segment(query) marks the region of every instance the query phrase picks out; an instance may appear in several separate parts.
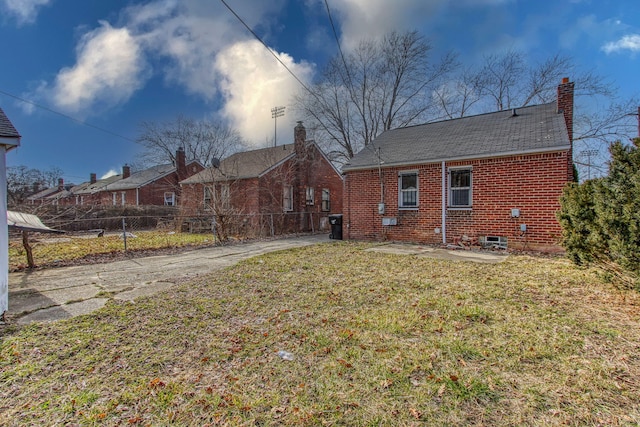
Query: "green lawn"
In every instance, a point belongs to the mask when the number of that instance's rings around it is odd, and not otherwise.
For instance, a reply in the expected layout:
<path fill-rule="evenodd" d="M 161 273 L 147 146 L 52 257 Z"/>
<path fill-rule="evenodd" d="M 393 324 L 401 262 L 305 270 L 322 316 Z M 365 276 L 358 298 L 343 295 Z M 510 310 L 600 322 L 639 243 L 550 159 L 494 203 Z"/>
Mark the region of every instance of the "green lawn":
<path fill-rule="evenodd" d="M 367 252 L 367 244 L 335 242 L 253 258 L 225 271 L 134 303 L 113 302 L 94 314 L 46 325 L 0 329 L 0 425 L 340 425 L 357 426 L 404 425 L 637 425 L 640 421 L 640 295 L 634 291 L 621 291 L 602 281 L 594 271 L 579 269 L 563 260 L 513 255 L 502 264 L 482 264 Z M 277 354 L 281 350 L 293 353 L 293 360 L 282 360 Z"/>

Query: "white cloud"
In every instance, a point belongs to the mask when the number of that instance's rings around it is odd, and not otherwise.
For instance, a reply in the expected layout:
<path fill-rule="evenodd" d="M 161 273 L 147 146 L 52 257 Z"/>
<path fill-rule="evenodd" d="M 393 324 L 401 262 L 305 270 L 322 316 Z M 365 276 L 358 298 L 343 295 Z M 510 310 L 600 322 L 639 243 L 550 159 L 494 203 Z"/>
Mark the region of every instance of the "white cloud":
<path fill-rule="evenodd" d="M 346 0 L 334 3 L 331 7 L 338 10 L 338 16 L 341 22 L 342 36 L 341 42 L 346 49 L 354 48 L 361 39 L 374 39 L 394 30 L 408 30 L 422 27 L 425 23 L 425 17 L 432 16 L 435 12 L 444 2 L 443 0 L 395 0 L 392 7 L 388 0 Z"/>
<path fill-rule="evenodd" d="M 276 105 L 288 105 L 292 95 L 300 86 L 260 43 L 254 40 L 231 13 L 220 3 L 201 0 L 158 0 L 144 4 L 131 6 L 121 11 L 117 27 L 104 22 L 99 27 L 84 35 L 77 47 L 77 59 L 74 65 L 60 70 L 54 82 L 42 86 L 35 94 L 53 101 L 56 108 L 75 115 L 88 115 L 125 102 L 146 82 L 152 72 L 163 77 L 168 84 L 179 85 L 187 92 L 208 101 L 216 108 L 221 100 L 220 114 L 231 121 L 247 140 L 259 143 L 272 136 L 273 124 L 269 110 Z M 285 4 L 283 0 L 260 2 L 246 0 L 234 2 L 233 8 L 251 28 L 259 27 L 268 42 L 271 18 L 277 19 L 275 12 Z M 279 54 L 280 58 L 302 78 L 309 80 L 314 67 L 304 63 L 297 63 L 289 55 Z"/>
<path fill-rule="evenodd" d="M 142 86 L 146 78 L 145 61 L 139 44 L 126 28 L 114 28 L 105 22 L 101 22 L 101 26 L 83 36 L 77 48 L 77 63 L 73 66 L 60 70 L 52 86 L 41 87 L 38 92 L 51 100 L 58 108 L 71 113 L 88 116 L 91 110 L 112 107 L 128 100 L 133 93 Z"/>
<path fill-rule="evenodd" d="M 273 139 L 274 122 L 271 116 L 271 109 L 276 106 L 286 106 L 290 104 L 292 96 L 302 89 L 300 85 L 288 71 L 257 41 L 246 41 L 233 44 L 219 54 L 216 61 L 216 70 L 224 77 L 220 87 L 226 102 L 222 112 L 241 133 L 246 138 L 255 145 L 263 146 L 265 141 Z M 280 60 L 299 78 L 304 82 L 309 82 L 314 71 L 313 66 L 307 63 L 297 63 L 286 53 L 277 53 Z M 280 129 L 288 129 L 282 138 L 278 137 L 279 142 L 291 143 L 292 124 L 296 120 L 291 110 L 286 110 Z"/>
<path fill-rule="evenodd" d="M 631 35 L 626 35 L 614 42 L 610 42 L 602 46 L 602 50 L 606 52 L 607 54 L 620 52 L 626 50 L 630 51 L 633 53 L 640 52 L 640 34 L 629 34 Z"/>
<path fill-rule="evenodd" d="M 34 22 L 37 16 L 38 9 L 50 3 L 50 0 L 0 0 L 0 5 L 12 15 L 15 16 L 19 25 L 30 23 Z"/>

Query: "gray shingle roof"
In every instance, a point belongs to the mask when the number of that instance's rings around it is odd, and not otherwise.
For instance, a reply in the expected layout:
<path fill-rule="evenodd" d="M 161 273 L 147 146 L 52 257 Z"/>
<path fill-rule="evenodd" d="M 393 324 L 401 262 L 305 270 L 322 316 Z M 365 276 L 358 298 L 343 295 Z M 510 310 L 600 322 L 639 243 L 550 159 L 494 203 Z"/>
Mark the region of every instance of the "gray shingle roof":
<path fill-rule="evenodd" d="M 245 179 L 258 177 L 290 156 L 295 155 L 294 144 L 286 144 L 278 146 L 236 153 L 221 161 L 219 168 L 208 168 L 180 182 L 180 184 L 188 184 L 205 183 L 214 181 L 222 181 L 230 179 Z"/>
<path fill-rule="evenodd" d="M 139 188 L 147 184 L 157 180 L 175 171 L 175 167 L 171 164 L 166 164 L 162 165 L 157 165 L 144 170 L 132 173 L 128 178 L 121 179 L 107 185 L 104 189 L 106 191 L 115 191 Z"/>
<path fill-rule="evenodd" d="M 448 160 L 482 158 L 550 151 L 567 150 L 571 147 L 563 114 L 557 112 L 556 102 L 545 104 L 519 108 L 515 117 L 509 110 L 420 125 L 390 130 L 379 135 L 373 143 L 358 153 L 342 168 L 345 171 L 378 167 L 378 156 L 375 150 L 380 149 L 380 158 L 385 166 L 404 166 L 438 162 Z"/>
<path fill-rule="evenodd" d="M 0 107 L 0 137 L 9 138 L 20 138 L 20 135 L 3 111 Z"/>
<path fill-rule="evenodd" d="M 92 184 L 89 183 L 88 185 L 80 188 L 73 192 L 78 195 L 89 194 L 93 194 L 100 191 L 103 191 L 107 185 L 119 180 L 122 179 L 122 175 L 114 175 L 107 178 L 101 179 Z"/>

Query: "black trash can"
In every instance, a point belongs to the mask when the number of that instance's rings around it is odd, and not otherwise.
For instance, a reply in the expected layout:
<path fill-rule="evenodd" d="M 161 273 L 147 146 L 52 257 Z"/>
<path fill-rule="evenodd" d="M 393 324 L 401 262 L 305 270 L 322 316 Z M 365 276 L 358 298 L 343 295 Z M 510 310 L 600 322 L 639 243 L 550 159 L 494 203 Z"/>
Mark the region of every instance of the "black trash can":
<path fill-rule="evenodd" d="M 329 236 L 330 239 L 342 240 L 343 238 L 342 228 L 343 214 L 336 214 L 334 215 L 330 215 L 328 216 L 331 227 L 331 233 Z"/>

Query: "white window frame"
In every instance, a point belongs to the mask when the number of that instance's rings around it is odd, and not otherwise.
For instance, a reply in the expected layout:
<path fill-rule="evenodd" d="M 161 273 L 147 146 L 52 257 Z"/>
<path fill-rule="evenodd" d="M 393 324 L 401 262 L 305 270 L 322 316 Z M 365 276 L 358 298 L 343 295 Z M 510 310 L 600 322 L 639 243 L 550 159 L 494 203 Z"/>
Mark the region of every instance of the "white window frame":
<path fill-rule="evenodd" d="M 401 171 L 398 175 L 398 205 L 399 209 L 417 209 L 419 205 L 419 180 L 418 171 Z M 415 176 L 415 188 L 411 187 L 403 188 L 403 178 L 410 176 Z M 407 196 L 410 197 L 410 194 L 414 194 L 415 203 L 411 204 L 405 202 Z"/>
<path fill-rule="evenodd" d="M 220 189 L 220 200 L 221 204 L 224 209 L 228 209 L 230 206 L 230 185 L 228 184 L 221 184 Z"/>
<path fill-rule="evenodd" d="M 205 210 L 212 210 L 215 193 L 215 187 L 211 187 L 206 185 L 203 188 L 203 206 Z"/>
<path fill-rule="evenodd" d="M 471 166 L 462 166 L 458 167 L 451 167 L 448 171 L 448 207 L 454 209 L 468 209 L 472 208 L 473 200 L 473 170 Z M 454 186 L 454 182 L 453 175 L 458 172 L 464 172 L 467 171 L 469 175 L 469 181 L 468 186 L 462 186 L 458 185 Z M 454 200 L 458 198 L 453 195 L 458 192 L 468 192 L 468 197 L 467 195 L 468 203 L 466 204 L 454 203 Z"/>
<path fill-rule="evenodd" d="M 314 188 L 312 187 L 306 187 L 305 191 L 306 197 L 306 204 L 310 206 L 313 206 L 315 201 L 314 194 Z"/>
<path fill-rule="evenodd" d="M 126 202 L 126 192 L 122 191 L 124 192 L 121 192 L 121 205 L 124 206 L 125 206 Z"/>
<path fill-rule="evenodd" d="M 323 188 L 322 191 L 321 210 L 324 212 L 329 212 L 331 207 L 330 200 L 330 190 L 327 188 Z"/>
<path fill-rule="evenodd" d="M 112 202 L 113 206 L 117 206 L 117 194 L 116 192 L 112 192 Z"/>
<path fill-rule="evenodd" d="M 283 187 L 283 209 L 285 212 L 289 212 L 293 211 L 293 195 L 294 197 L 293 190 L 293 186 L 288 185 Z"/>
<path fill-rule="evenodd" d="M 175 206 L 176 199 L 175 192 L 164 192 L 164 205 L 167 206 Z M 169 196 L 169 200 L 168 198 L 167 196 Z"/>

